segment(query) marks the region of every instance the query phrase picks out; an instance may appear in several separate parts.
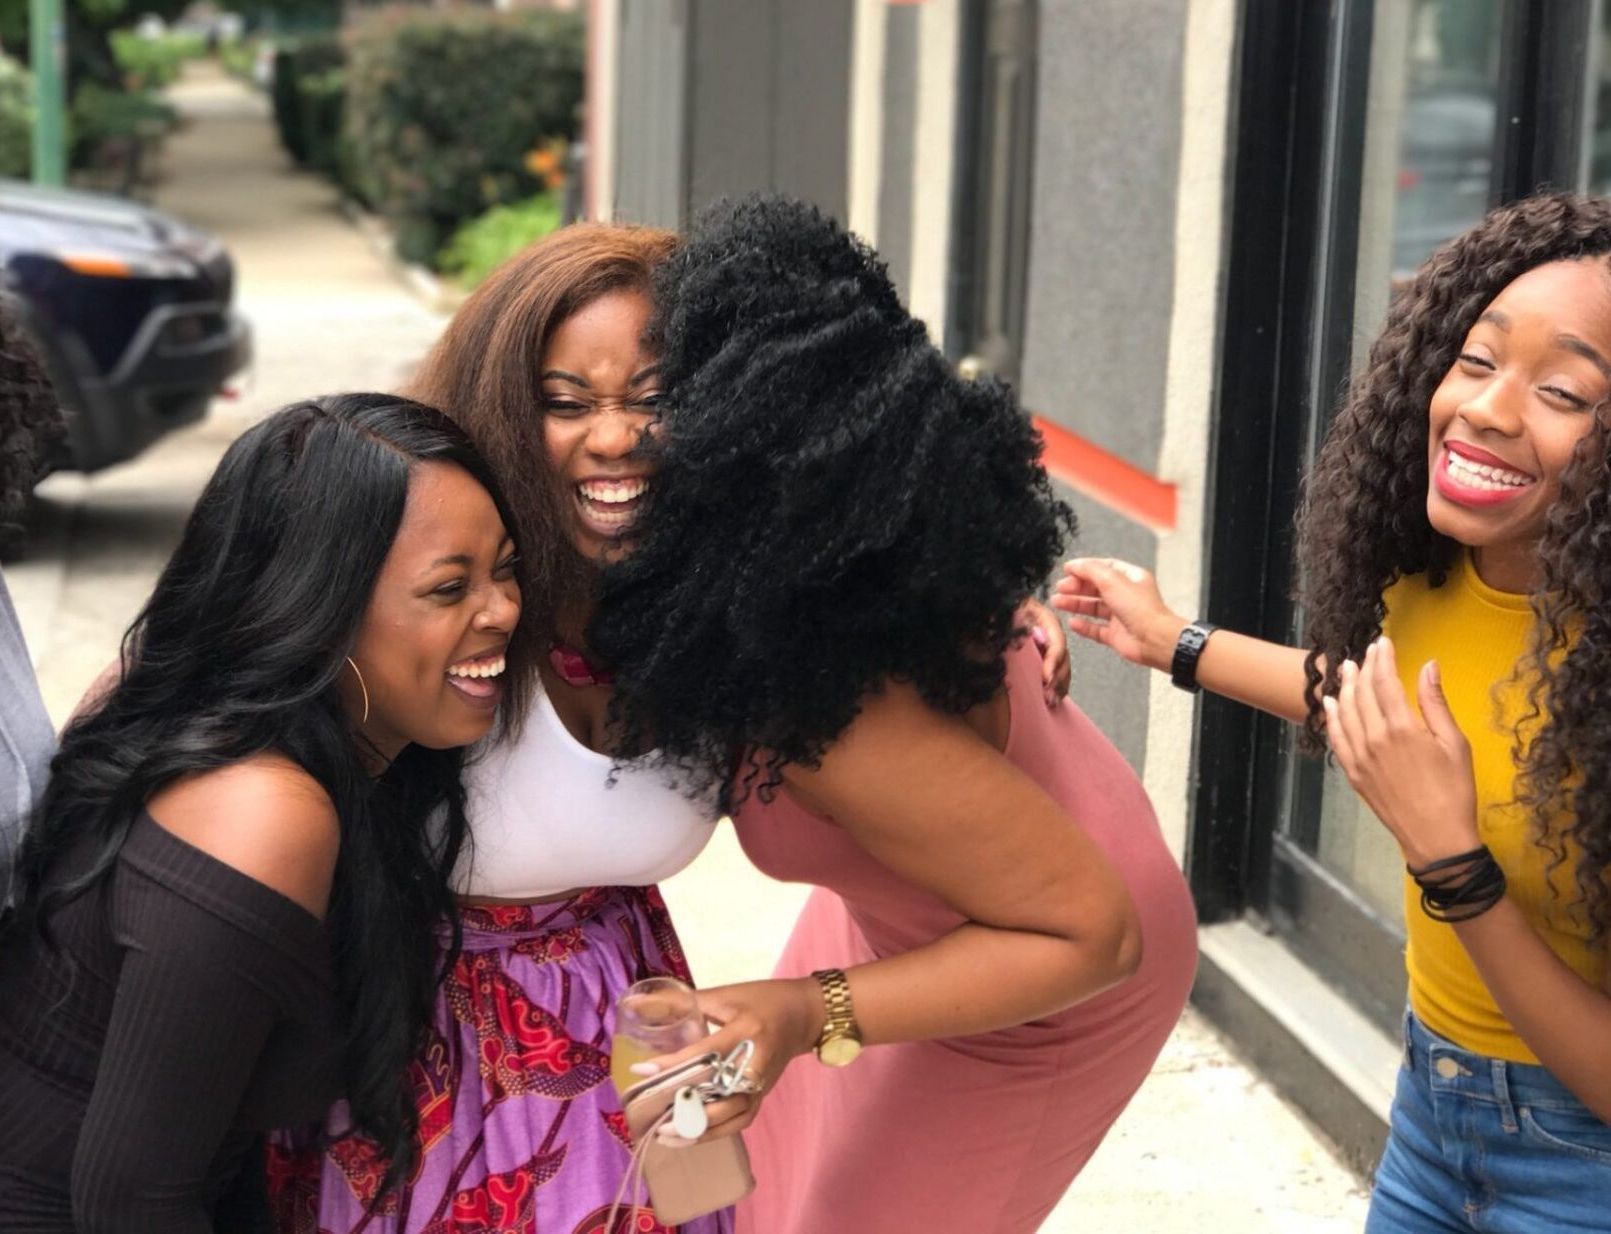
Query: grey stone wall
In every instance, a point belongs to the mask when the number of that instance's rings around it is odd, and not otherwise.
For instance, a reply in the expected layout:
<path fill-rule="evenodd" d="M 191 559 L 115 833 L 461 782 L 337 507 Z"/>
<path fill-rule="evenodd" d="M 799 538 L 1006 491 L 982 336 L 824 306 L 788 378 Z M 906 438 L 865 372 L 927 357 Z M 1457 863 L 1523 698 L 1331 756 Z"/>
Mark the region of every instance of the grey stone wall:
<path fill-rule="evenodd" d="M 1161 439 L 1173 286 L 1175 194 L 1179 159 L 1182 57 L 1188 0 L 1042 0 L 1040 22 L 1029 291 L 1021 390 L 1025 404 L 1150 472 L 1156 468 Z M 1141 674 L 1101 648 L 1076 648 L 1074 696 L 1139 770 L 1144 752 L 1148 686 Z M 1083 525 L 1078 549 L 1085 554 L 1126 557 L 1151 567 L 1154 555 L 1153 534 L 1085 499 L 1073 499 Z"/>

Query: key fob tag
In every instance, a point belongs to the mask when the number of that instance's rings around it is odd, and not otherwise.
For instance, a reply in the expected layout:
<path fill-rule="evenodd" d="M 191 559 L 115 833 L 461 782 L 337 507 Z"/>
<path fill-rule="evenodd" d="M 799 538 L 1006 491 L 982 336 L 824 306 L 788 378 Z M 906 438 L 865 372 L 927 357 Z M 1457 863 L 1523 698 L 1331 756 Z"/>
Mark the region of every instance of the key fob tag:
<path fill-rule="evenodd" d="M 685 1140 L 697 1140 L 709 1128 L 709 1118 L 700 1095 L 693 1086 L 684 1086 L 678 1090 L 673 1100 L 672 1125 L 679 1136 Z"/>

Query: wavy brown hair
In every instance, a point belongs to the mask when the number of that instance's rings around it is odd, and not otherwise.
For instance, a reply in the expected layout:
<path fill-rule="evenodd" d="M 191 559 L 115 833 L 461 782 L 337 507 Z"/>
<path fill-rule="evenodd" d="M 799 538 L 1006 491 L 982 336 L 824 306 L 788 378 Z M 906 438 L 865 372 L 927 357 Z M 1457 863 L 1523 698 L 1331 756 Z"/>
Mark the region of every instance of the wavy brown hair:
<path fill-rule="evenodd" d="M 0 293 L 0 540 L 19 528 L 32 488 L 42 475 L 48 458 L 66 436 L 62 414 L 36 350 L 25 334 L 15 305 Z"/>
<path fill-rule="evenodd" d="M 605 295 L 621 291 L 650 292 L 652 277 L 677 246 L 676 233 L 641 226 L 583 223 L 568 226 L 530 245 L 495 271 L 460 308 L 408 388 L 408 396 L 442 409 L 462 426 L 491 467 L 516 521 L 512 531 L 521 552 L 520 582 L 525 601 L 515 642 L 528 653 L 510 658 L 511 699 L 529 699 L 540 652 L 554 636 L 554 615 L 592 594 L 597 577 L 571 546 L 563 494 L 547 467 L 540 379 L 541 356 L 556 329 L 573 314 Z"/>
<path fill-rule="evenodd" d="M 1600 257 L 1611 279 L 1611 199 L 1547 192 L 1496 210 L 1431 257 L 1394 305 L 1308 476 L 1299 523 L 1300 600 L 1306 609 L 1308 642 L 1305 744 L 1313 753 L 1324 749 L 1320 696 L 1336 690 L 1341 662 L 1359 658 L 1383 627 L 1385 590 L 1401 577 L 1425 572 L 1434 586 L 1443 584 L 1461 546 L 1434 530 L 1427 518 L 1429 401 L 1480 314 L 1505 287 L 1532 268 L 1558 261 Z M 1533 645 L 1517 672 L 1530 675 L 1531 714 L 1518 728 L 1513 751 L 1518 771 L 1516 800 L 1533 813 L 1537 838 L 1561 864 L 1575 848 L 1575 879 L 1595 938 L 1611 934 L 1611 728 L 1604 710 L 1611 688 L 1611 426 L 1603 403 L 1565 470 L 1538 549 L 1542 572 L 1531 602 L 1538 618 Z"/>

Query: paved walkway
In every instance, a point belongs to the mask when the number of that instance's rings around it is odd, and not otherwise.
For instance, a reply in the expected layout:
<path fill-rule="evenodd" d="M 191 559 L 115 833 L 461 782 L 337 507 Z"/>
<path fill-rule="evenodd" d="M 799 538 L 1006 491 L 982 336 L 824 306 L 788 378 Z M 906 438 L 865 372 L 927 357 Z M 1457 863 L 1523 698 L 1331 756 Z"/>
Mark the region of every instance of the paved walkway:
<path fill-rule="evenodd" d="M 396 387 L 435 337 L 442 320 L 420 307 L 342 216 L 333 192 L 319 179 L 292 171 L 275 143 L 262 101 L 211 70 L 191 73 L 174 93 L 189 125 L 170 145 L 158 205 L 212 229 L 226 241 L 238 264 L 242 307 L 255 325 L 258 355 L 254 384 L 240 402 L 218 405 L 208 421 L 170 439 L 138 461 L 93 477 L 60 476 L 46 484 L 42 532 L 27 560 L 6 566 L 53 715 L 61 721 L 85 686 L 114 655 L 118 637 L 145 597 L 199 489 L 229 441 L 263 412 L 299 396 L 328 390 Z M 1364 1190 L 1303 1122 L 1192 1013 L 1187 1013 L 1148 1083 L 1044 1230 L 1054 1234 L 1113 1229 L 1151 1234 L 1219 1229 L 1244 1234 L 1351 1234 L 1363 1224 Z M 666 886 L 696 971 L 707 984 L 754 978 L 769 971 L 802 896 L 801 889 L 772 883 L 750 868 L 725 827 L 704 857 Z"/>

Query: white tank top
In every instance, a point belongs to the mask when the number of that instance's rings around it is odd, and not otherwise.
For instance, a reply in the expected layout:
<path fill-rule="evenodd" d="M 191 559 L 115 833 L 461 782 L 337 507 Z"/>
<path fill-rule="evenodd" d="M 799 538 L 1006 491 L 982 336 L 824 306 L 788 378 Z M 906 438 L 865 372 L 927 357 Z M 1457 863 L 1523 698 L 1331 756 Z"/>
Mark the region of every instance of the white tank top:
<path fill-rule="evenodd" d="M 480 749 L 466 767 L 467 813 L 471 838 L 452 878 L 455 891 L 462 896 L 531 900 L 578 888 L 619 885 L 649 886 L 680 871 L 705 847 L 716 825 L 707 808 L 669 785 L 663 772 L 626 763 L 618 769 L 613 786 L 608 781 L 615 760 L 582 744 L 568 731 L 545 692 L 540 692 L 519 738 Z"/>

